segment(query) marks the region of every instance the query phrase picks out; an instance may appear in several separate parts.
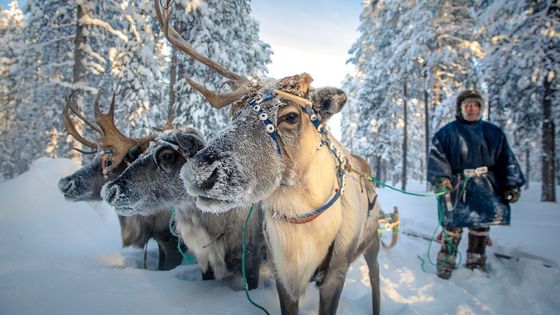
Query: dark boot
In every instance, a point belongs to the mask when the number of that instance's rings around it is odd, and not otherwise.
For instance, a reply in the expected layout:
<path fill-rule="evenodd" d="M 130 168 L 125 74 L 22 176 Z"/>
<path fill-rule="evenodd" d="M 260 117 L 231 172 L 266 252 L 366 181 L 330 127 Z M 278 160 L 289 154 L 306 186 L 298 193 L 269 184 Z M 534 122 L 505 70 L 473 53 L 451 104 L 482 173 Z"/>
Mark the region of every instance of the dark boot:
<path fill-rule="evenodd" d="M 437 257 L 437 274 L 439 278 L 445 279 L 449 279 L 456 264 L 456 260 L 457 248 L 462 236 L 462 228 L 444 228 L 442 240 L 442 247 Z"/>
<path fill-rule="evenodd" d="M 489 239 L 489 227 L 484 227 L 480 228 L 469 228 L 469 242 L 468 246 L 467 255 L 466 267 L 470 269 L 474 269 L 476 268 L 485 271 L 485 264 L 486 260 L 485 249 Z"/>

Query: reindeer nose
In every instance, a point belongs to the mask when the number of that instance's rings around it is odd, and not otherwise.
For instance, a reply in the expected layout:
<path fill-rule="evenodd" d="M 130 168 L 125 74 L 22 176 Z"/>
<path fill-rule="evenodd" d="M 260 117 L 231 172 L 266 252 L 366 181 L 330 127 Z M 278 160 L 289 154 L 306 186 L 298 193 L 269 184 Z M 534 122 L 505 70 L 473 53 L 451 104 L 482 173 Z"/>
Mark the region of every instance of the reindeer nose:
<path fill-rule="evenodd" d="M 59 190 L 64 193 L 67 193 L 75 186 L 74 181 L 75 180 L 68 180 L 67 178 L 63 178 L 59 180 L 58 185 Z"/>
<path fill-rule="evenodd" d="M 212 189 L 215 185 L 217 181 L 218 177 L 218 169 L 214 164 L 214 169 L 210 175 L 206 179 L 201 182 L 200 187 L 202 189 L 207 191 Z"/>
<path fill-rule="evenodd" d="M 119 186 L 117 185 L 112 185 L 108 187 L 107 188 L 105 194 L 105 200 L 111 205 L 115 203 L 118 198 L 120 191 Z"/>

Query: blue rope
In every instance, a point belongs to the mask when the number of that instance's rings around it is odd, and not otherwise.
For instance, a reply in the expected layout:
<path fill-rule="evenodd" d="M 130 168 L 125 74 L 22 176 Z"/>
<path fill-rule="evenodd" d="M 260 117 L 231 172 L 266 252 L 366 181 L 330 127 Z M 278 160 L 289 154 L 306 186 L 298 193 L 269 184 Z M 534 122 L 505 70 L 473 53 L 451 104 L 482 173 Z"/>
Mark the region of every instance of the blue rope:
<path fill-rule="evenodd" d="M 265 314 L 270 315 L 266 309 L 258 304 L 252 300 L 249 294 L 245 268 L 246 241 L 246 229 L 247 223 L 253 210 L 253 206 L 251 206 L 247 215 L 246 219 L 245 219 L 243 224 L 242 243 L 242 276 L 243 288 L 246 294 L 247 299 L 249 300 L 251 304 L 258 308 L 262 310 Z"/>
<path fill-rule="evenodd" d="M 311 221 L 317 217 L 322 213 L 332 206 L 339 198 L 341 195 L 340 189 L 337 189 L 334 196 L 325 204 L 319 208 L 311 212 L 301 216 L 293 217 L 284 217 L 284 219 L 291 223 L 299 224 L 302 223 L 306 223 Z"/>

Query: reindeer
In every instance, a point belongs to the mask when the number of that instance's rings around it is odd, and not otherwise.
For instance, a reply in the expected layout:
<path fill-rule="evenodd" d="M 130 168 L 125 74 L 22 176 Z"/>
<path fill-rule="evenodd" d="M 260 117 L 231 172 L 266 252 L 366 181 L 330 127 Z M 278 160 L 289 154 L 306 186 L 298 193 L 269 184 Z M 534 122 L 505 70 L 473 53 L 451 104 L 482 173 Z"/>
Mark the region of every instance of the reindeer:
<path fill-rule="evenodd" d="M 195 205 L 194 198 L 188 195 L 179 176 L 179 172 L 184 163 L 205 146 L 205 139 L 194 129 L 186 128 L 182 130 L 173 130 L 159 135 L 147 151 L 135 161 L 116 179 L 106 184 L 104 188 L 104 198 L 115 210 L 120 215 L 156 215 L 166 208 L 175 208 L 177 227 L 186 245 L 194 254 L 201 269 L 203 280 L 222 279 L 232 274 L 241 274 L 242 234 L 241 226 L 248 213 L 246 208 L 233 210 L 227 213 L 215 214 L 201 212 Z M 253 236 L 247 247 L 249 258 L 247 268 L 249 289 L 257 288 L 261 255 L 258 240 L 260 223 L 250 227 L 247 232 Z M 255 219 L 251 222 L 260 222 Z"/>
<path fill-rule="evenodd" d="M 138 139 L 129 138 L 123 135 L 116 127 L 114 123 L 114 107 L 115 99 L 114 95 L 108 114 L 101 114 L 99 107 L 99 94 L 94 105 L 95 124 L 87 120 L 72 103 L 73 93 L 68 98 L 63 111 L 63 118 L 67 132 L 84 145 L 93 151 L 80 151 L 85 154 L 97 154 L 90 163 L 82 167 L 72 174 L 59 180 L 58 187 L 68 201 L 76 202 L 81 201 L 102 201 L 101 194 L 102 186 L 122 173 L 128 164 L 136 159 L 141 152 L 145 150 L 149 141 L 153 140 L 154 136 Z M 151 238 L 155 239 L 158 245 L 159 253 L 158 270 L 170 270 L 181 264 L 182 258 L 177 248 L 177 238 L 171 234 L 168 228 L 170 217 L 170 212 L 162 212 L 156 215 L 148 216 L 119 216 L 122 243 L 123 247 L 133 246 L 141 248 L 145 247 Z M 87 140 L 78 133 L 69 115 L 69 109 L 87 124 L 102 135 L 101 139 L 97 143 Z M 111 150 L 113 158 L 109 159 L 105 150 Z M 144 266 L 146 269 L 146 256 L 145 256 Z M 100 146 L 104 151 L 99 152 Z"/>
<path fill-rule="evenodd" d="M 167 39 L 176 47 L 229 80 L 232 92 L 218 94 L 189 79 L 190 85 L 202 93 L 213 107 L 219 108 L 232 103 L 233 118 L 229 125 L 183 166 L 180 173 L 188 193 L 196 198 L 196 205 L 205 211 L 221 213 L 236 207 L 243 207 L 260 201 L 264 214 L 265 233 L 276 272 L 276 282 L 282 314 L 298 314 L 298 300 L 310 279 L 315 280 L 319 288 L 320 298 L 319 314 L 335 314 L 350 263 L 363 253 L 368 265 L 372 292 L 373 314 L 380 312 L 379 273 L 378 261 L 379 239 L 377 231 L 379 207 L 374 185 L 350 169 L 357 169 L 364 173 L 363 165 L 349 154 L 343 146 L 330 136 L 324 125 L 331 116 L 341 110 L 346 101 L 346 93 L 336 88 L 310 89 L 312 78 L 306 73 L 278 80 L 269 80 L 254 83 L 243 77 L 228 71 L 195 51 L 181 37 L 169 23 L 171 12 L 169 5 L 162 11 L 158 0 L 154 0 L 157 16 Z"/>

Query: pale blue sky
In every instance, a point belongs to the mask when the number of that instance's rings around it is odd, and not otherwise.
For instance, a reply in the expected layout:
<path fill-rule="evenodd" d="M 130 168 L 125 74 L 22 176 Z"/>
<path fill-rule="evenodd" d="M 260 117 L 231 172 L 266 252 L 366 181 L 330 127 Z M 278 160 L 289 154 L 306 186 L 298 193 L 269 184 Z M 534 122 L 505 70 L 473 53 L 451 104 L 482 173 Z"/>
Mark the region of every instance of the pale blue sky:
<path fill-rule="evenodd" d="M 252 0 L 253 16 L 260 22 L 261 38 L 272 46 L 274 53 L 273 58 L 273 64 L 269 66 L 271 77 L 280 77 L 302 72 L 308 72 L 315 80 L 314 86 L 332 85 L 339 86 L 347 71 L 345 63 L 349 56 L 348 51 L 358 36 L 359 16 L 362 10 L 362 1 L 322 0 L 285 0 L 281 1 L 261 0 Z"/>
<path fill-rule="evenodd" d="M 9 3 L 13 2 L 13 0 L 0 0 L 0 6 L 3 6 L 1 7 L 5 9 L 7 8 Z M 24 6 L 25 0 L 19 0 L 20 8 Z"/>

